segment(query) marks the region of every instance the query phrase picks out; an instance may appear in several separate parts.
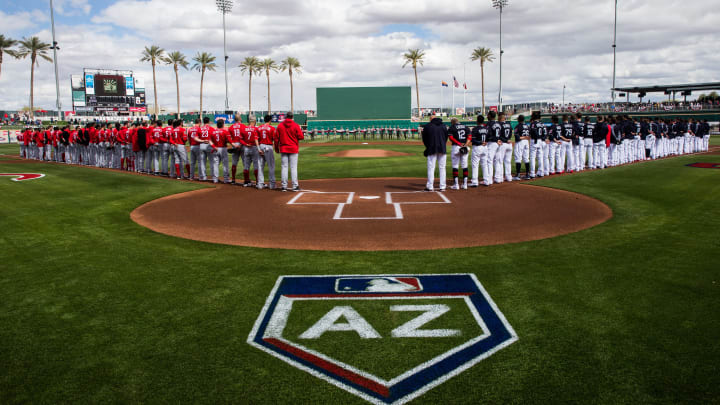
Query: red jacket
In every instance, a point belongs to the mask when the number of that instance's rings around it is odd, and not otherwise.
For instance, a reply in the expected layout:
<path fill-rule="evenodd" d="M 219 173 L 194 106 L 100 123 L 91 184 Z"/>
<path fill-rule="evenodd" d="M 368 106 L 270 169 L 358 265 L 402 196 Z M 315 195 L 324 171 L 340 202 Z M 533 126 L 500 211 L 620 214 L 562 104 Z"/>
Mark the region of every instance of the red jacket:
<path fill-rule="evenodd" d="M 279 153 L 295 154 L 299 153 L 299 141 L 304 139 L 303 131 L 298 124 L 291 119 L 286 119 L 277 126 L 278 148 Z"/>

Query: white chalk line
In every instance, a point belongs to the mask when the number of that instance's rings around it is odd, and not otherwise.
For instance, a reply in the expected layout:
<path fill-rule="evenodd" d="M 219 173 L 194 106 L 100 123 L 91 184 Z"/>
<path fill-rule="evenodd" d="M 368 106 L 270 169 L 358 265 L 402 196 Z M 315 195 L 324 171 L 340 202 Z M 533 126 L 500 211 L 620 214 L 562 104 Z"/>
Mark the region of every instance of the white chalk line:
<path fill-rule="evenodd" d="M 352 205 L 356 192 L 325 192 L 309 190 L 303 190 L 296 196 L 289 201 L 286 205 L 337 205 L 333 218 L 333 220 L 400 220 L 404 219 L 402 205 L 435 204 L 453 204 L 442 192 L 432 192 L 440 197 L 443 201 L 415 202 L 397 202 L 393 201 L 392 194 L 428 194 L 428 192 L 422 191 L 400 192 L 385 192 L 385 200 L 387 205 L 393 205 L 395 216 L 389 217 L 342 217 L 346 205 Z M 340 203 L 336 202 L 310 202 L 306 203 L 298 202 L 304 194 L 347 194 L 348 196 L 345 202 Z"/>

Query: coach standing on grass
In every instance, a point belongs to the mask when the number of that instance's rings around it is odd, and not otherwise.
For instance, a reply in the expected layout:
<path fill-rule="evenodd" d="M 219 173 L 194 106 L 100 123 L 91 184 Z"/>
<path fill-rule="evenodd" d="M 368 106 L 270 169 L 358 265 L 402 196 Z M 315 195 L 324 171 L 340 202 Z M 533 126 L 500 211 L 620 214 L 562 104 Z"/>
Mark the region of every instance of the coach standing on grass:
<path fill-rule="evenodd" d="M 446 147 L 449 136 L 448 130 L 440 118 L 438 118 L 433 115 L 427 125 L 423 128 L 422 135 L 423 142 L 426 148 L 424 154 L 427 159 L 427 171 L 428 177 L 425 191 L 434 191 L 434 177 L 436 165 L 438 166 L 439 174 L 439 191 L 443 192 L 446 188 Z"/>
<path fill-rule="evenodd" d="M 296 192 L 300 190 L 298 180 L 297 170 L 299 149 L 299 141 L 304 139 L 303 131 L 298 124 L 293 121 L 293 112 L 288 112 L 284 121 L 277 126 L 278 139 L 276 147 L 276 151 L 281 154 L 281 181 L 282 191 L 287 191 L 288 181 L 288 168 L 290 168 L 292 180 L 292 191 Z"/>

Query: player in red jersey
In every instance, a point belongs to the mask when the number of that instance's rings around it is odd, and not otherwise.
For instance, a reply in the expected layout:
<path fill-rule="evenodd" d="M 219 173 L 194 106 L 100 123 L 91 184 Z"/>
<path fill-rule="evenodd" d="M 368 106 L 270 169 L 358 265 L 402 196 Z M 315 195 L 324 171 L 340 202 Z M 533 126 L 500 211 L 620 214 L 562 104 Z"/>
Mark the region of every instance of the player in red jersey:
<path fill-rule="evenodd" d="M 243 152 L 242 138 L 246 128 L 244 124 L 242 124 L 240 116 L 236 115 L 234 117 L 234 123 L 229 128 L 229 132 L 228 141 L 232 148 L 232 184 L 236 184 L 236 178 L 237 166 Z"/>
<path fill-rule="evenodd" d="M 16 141 L 20 147 L 19 157 L 24 158 L 25 153 L 24 138 L 24 132 L 19 132 L 16 137 Z"/>
<path fill-rule="evenodd" d="M 199 118 L 194 121 L 194 126 L 188 129 L 187 134 L 188 138 L 190 142 L 190 160 L 189 179 L 197 180 L 198 179 L 195 175 L 195 170 L 196 166 L 200 160 L 200 146 L 202 142 L 199 138 L 200 132 L 200 127 L 201 121 Z"/>
<path fill-rule="evenodd" d="M 267 162 L 269 175 L 269 189 L 276 189 L 274 145 L 277 141 L 277 131 L 270 123 L 273 118 L 269 115 L 264 116 L 264 125 L 258 128 L 259 141 L 259 167 L 257 188 L 261 190 L 264 186 L 264 171 L 265 165 Z"/>
<path fill-rule="evenodd" d="M 187 139 L 187 135 L 185 130 L 182 126 L 182 120 L 178 119 L 173 122 L 173 130 L 170 138 L 170 142 L 173 152 L 174 170 L 177 180 L 182 179 L 183 175 L 183 167 L 186 171 L 189 179 L 190 173 L 187 157 L 186 145 Z"/>
<path fill-rule="evenodd" d="M 212 155 L 211 166 L 211 170 L 213 181 L 213 183 L 218 183 L 220 161 L 223 165 L 223 173 L 224 183 L 228 184 L 230 171 L 228 161 L 227 147 L 228 131 L 224 127 L 224 120 L 220 119 L 217 123 L 217 128 L 210 132 L 210 139 L 212 146 L 216 149 Z"/>
<path fill-rule="evenodd" d="M 57 162 L 61 162 L 59 151 L 58 141 L 59 137 L 60 130 L 59 127 L 54 127 L 52 131 L 52 161 Z"/>
<path fill-rule="evenodd" d="M 36 156 L 36 160 L 44 160 L 45 133 L 40 130 L 41 129 L 36 129 L 36 131 L 34 135 L 34 138 L 37 150 Z"/>
<path fill-rule="evenodd" d="M 244 182 L 243 186 L 246 187 L 252 186 L 252 183 L 250 179 L 250 168 L 253 167 L 256 180 L 258 180 L 258 165 L 259 157 L 258 148 L 259 144 L 255 117 L 250 115 L 249 122 L 249 126 L 246 126 L 241 141 L 243 148 L 242 158 L 243 162 L 244 170 L 243 169 Z"/>
<path fill-rule="evenodd" d="M 167 126 L 163 128 L 163 133 L 161 139 L 161 156 L 162 158 L 161 173 L 163 176 L 174 175 L 174 155 L 173 146 L 170 142 L 170 139 L 173 133 L 173 129 L 174 119 L 169 119 Z"/>
<path fill-rule="evenodd" d="M 215 149 L 211 143 L 210 138 L 215 129 L 209 125 L 210 121 L 209 117 L 204 117 L 203 122 L 204 126 L 200 127 L 200 132 L 197 138 L 200 143 L 200 157 L 201 159 L 199 169 L 199 173 L 200 181 L 207 181 L 206 168 L 207 160 L 212 158 L 212 154 L 215 153 Z"/>
<path fill-rule="evenodd" d="M 22 134 L 21 154 L 22 152 L 25 159 L 31 159 L 31 151 L 32 131 L 30 128 L 26 128 Z"/>
<path fill-rule="evenodd" d="M 149 150 L 151 151 L 152 159 L 152 166 L 151 171 L 153 171 L 154 175 L 159 176 L 161 173 L 161 166 L 160 166 L 162 155 L 162 140 L 164 131 L 162 127 L 162 122 L 158 120 L 159 121 L 151 121 L 150 134 L 150 141 Z"/>

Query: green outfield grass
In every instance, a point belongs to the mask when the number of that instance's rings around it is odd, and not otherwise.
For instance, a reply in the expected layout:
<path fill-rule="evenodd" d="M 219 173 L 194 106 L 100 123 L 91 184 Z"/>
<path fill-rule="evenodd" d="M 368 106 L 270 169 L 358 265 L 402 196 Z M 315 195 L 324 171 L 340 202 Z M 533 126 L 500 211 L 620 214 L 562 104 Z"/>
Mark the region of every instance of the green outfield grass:
<path fill-rule="evenodd" d="M 720 155 L 683 157 L 542 180 L 533 184 L 579 192 L 602 200 L 613 209 L 614 217 L 600 226 L 577 233 L 539 241 L 491 247 L 417 252 L 317 252 L 246 248 L 202 243 L 158 234 L 131 222 L 129 212 L 146 201 L 208 185 L 92 169 L 44 164 L 9 164 L 0 156 L 0 172 L 31 172 L 47 174 L 44 179 L 18 183 L 0 177 L 0 403 L 306 403 L 361 404 L 366 402 L 246 344 L 246 339 L 279 275 L 474 273 L 517 332 L 519 341 L 417 399 L 414 403 L 438 404 L 497 403 L 717 403 L 720 399 L 720 276 L 718 260 L 720 253 L 720 170 L 688 168 L 684 165 L 695 162 L 720 162 Z M 383 376 L 393 376 L 454 342 L 364 342 L 345 332 L 334 332 L 311 345 Z M 423 177 L 425 169 L 421 146 L 395 145 L 381 148 L 412 153 L 406 157 L 381 159 L 333 159 L 319 156 L 346 147 L 336 146 L 303 148 L 300 160 L 301 178 L 384 177 Z M 287 332 L 297 336 L 328 311 L 327 303 L 307 304 L 292 315 L 300 318 Z M 383 317 L 373 302 L 356 306 L 382 335 L 407 318 Z M 504 215 L 511 224 L 512 212 L 486 213 L 479 198 L 477 212 L 458 215 Z M 449 318 L 441 327 L 470 328 L 459 318 Z M 528 200 L 527 210 L 553 209 Z M 1 145 L 0 153 L 17 153 L 17 147 Z"/>

